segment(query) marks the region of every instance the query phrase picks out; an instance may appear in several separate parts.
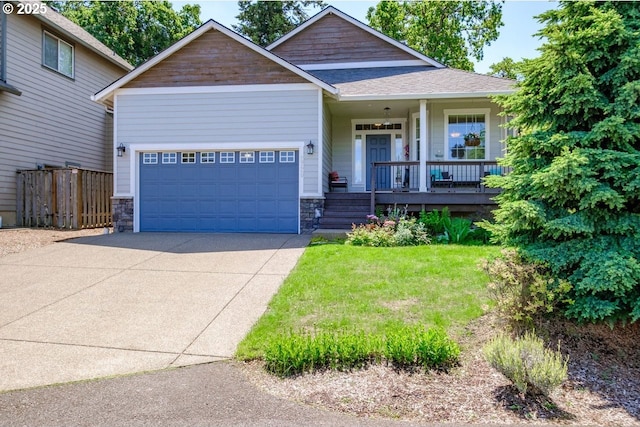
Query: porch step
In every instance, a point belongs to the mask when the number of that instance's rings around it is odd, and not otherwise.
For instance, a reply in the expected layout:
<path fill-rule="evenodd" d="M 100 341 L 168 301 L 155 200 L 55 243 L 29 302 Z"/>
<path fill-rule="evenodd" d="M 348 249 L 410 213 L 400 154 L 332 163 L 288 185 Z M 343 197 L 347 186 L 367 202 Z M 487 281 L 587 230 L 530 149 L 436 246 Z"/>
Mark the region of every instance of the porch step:
<path fill-rule="evenodd" d="M 370 207 L 370 193 L 358 193 L 332 192 L 325 194 L 325 206 L 323 216 L 319 220 L 319 229 L 329 229 L 350 230 L 353 224 L 361 224 L 366 223 L 366 217 L 369 213 Z"/>

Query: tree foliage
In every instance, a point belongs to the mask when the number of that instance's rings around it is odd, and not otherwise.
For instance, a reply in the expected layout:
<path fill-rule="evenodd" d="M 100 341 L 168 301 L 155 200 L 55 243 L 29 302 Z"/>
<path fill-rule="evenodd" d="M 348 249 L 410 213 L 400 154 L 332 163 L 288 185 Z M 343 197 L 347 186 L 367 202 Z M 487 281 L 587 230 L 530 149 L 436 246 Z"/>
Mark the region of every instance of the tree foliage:
<path fill-rule="evenodd" d="M 112 49 L 120 56 L 135 66 L 139 65 L 191 32 L 201 24 L 200 17 L 200 6 L 187 4 L 182 7 L 180 11 L 175 11 L 169 1 L 160 1 L 138 0 L 132 1 L 56 1 L 48 3 L 57 9 L 61 14 L 82 27 L 104 44 Z"/>
<path fill-rule="evenodd" d="M 473 64 L 470 58 L 480 61 L 483 57 L 483 48 L 498 38 L 499 33 L 498 28 L 503 25 L 502 18 L 502 5 L 493 1 L 433 1 L 423 0 L 421 1 L 382 1 L 368 10 L 367 17 L 370 26 L 428 56 L 451 67 L 473 71 Z"/>
<path fill-rule="evenodd" d="M 507 141 L 508 153 L 502 163 L 513 167 L 513 172 L 505 177 L 490 177 L 488 185 L 499 186 L 505 190 L 497 197 L 496 225 L 492 230 L 506 243 L 518 246 L 526 256 L 544 262 L 555 276 L 571 283 L 574 303 L 566 309 L 567 316 L 585 321 L 639 320 L 640 314 L 640 2 L 582 2 L 562 2 L 559 9 L 546 12 L 538 18 L 546 25 L 539 34 L 547 38 L 539 58 L 525 61 L 522 71 L 525 77 L 514 95 L 498 98 L 506 113 L 516 118 L 510 124 L 521 131 L 520 135 Z"/>
<path fill-rule="evenodd" d="M 522 62 L 517 62 L 509 57 L 505 57 L 500 61 L 491 65 L 490 66 L 490 71 L 486 74 L 493 76 L 502 78 L 506 78 L 516 80 L 522 80 L 523 76 L 521 72 Z"/>
<path fill-rule="evenodd" d="M 304 8 L 317 7 L 321 8 L 325 6 L 324 2 L 320 0 L 288 1 L 246 1 L 242 0 L 237 2 L 241 13 L 235 17 L 239 20 L 239 25 L 234 25 L 233 29 L 243 35 L 250 38 L 255 43 L 264 47 L 272 43 L 295 28 L 310 17 Z"/>

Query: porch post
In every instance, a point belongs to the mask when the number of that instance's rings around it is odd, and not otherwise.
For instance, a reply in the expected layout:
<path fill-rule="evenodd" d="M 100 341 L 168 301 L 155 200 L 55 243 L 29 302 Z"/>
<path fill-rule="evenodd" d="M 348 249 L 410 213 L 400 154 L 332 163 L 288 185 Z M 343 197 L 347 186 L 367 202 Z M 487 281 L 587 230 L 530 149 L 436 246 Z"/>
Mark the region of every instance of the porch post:
<path fill-rule="evenodd" d="M 420 103 L 419 119 L 420 123 L 420 145 L 419 150 L 420 154 L 419 163 L 419 192 L 427 192 L 427 168 L 426 161 L 428 160 L 427 145 L 427 115 L 426 100 L 422 99 Z"/>

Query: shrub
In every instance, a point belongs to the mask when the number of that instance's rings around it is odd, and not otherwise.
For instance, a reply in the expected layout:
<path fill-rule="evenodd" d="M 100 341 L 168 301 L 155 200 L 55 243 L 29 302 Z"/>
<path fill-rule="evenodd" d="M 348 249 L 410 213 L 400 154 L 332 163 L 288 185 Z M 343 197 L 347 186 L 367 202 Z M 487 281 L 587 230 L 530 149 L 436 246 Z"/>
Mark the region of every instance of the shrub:
<path fill-rule="evenodd" d="M 545 348 L 543 341 L 532 333 L 527 333 L 522 337 L 514 340 L 507 336 L 503 335 L 498 336 L 485 345 L 483 352 L 490 365 L 507 377 L 523 395 L 529 391 L 533 394 L 541 394 L 548 396 L 567 379 L 567 363 L 568 359 L 564 359 L 560 352 Z"/>
<path fill-rule="evenodd" d="M 406 207 L 402 210 L 388 208 L 388 216 L 384 216 L 379 214 L 367 216 L 368 224 L 357 226 L 354 224 L 350 233 L 348 233 L 346 242 L 351 245 L 358 246 L 391 247 L 389 246 L 411 246 L 429 244 L 431 240 L 425 226 L 414 218 L 407 217 Z"/>
<path fill-rule="evenodd" d="M 552 278 L 543 265 L 525 262 L 515 250 L 505 250 L 501 257 L 486 262 L 483 266 L 490 279 L 488 287 L 492 298 L 496 303 L 499 314 L 514 326 L 523 327 L 530 327 L 543 316 L 550 314 L 561 306 L 571 305 L 571 301 L 567 296 L 572 286 L 566 281 Z"/>
<path fill-rule="evenodd" d="M 471 231 L 471 221 L 463 218 L 451 218 L 449 217 L 444 220 L 445 236 L 445 241 L 448 243 L 452 243 L 459 244 L 463 243 L 467 240 L 470 235 Z"/>
<path fill-rule="evenodd" d="M 416 326 L 414 327 L 406 327 L 394 332 L 389 333 L 386 338 L 383 354 L 386 360 L 397 367 L 402 368 L 421 367 L 426 370 L 436 368 L 445 368 L 456 364 L 459 356 L 460 350 L 458 345 L 448 337 L 443 329 L 426 329 L 422 327 Z"/>
<path fill-rule="evenodd" d="M 424 225 L 428 233 L 434 236 L 440 235 L 444 234 L 445 230 L 444 223 L 445 219 L 450 218 L 450 214 L 448 208 L 444 207 L 442 211 L 434 210 L 427 213 L 427 212 L 423 210 L 420 212 L 418 222 Z"/>
<path fill-rule="evenodd" d="M 320 370 L 331 369 L 343 371 L 362 368 L 372 363 L 380 362 L 384 359 L 389 363 L 404 369 L 419 367 L 425 369 L 446 368 L 457 363 L 460 351 L 458 345 L 448 337 L 444 331 L 439 329 L 430 330 L 420 327 L 403 327 L 383 337 L 362 333 L 328 332 L 295 334 L 291 333 L 277 337 L 268 343 L 264 351 L 265 368 L 273 374 L 284 377 Z"/>

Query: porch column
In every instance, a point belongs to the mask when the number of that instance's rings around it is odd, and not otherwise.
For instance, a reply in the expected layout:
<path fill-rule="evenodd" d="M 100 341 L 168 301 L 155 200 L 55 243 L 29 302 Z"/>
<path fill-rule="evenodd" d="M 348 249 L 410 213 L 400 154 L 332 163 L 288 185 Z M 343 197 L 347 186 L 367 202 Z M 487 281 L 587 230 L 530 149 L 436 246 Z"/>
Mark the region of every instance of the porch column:
<path fill-rule="evenodd" d="M 426 100 L 420 100 L 419 123 L 420 121 L 420 135 L 419 150 L 420 154 L 419 163 L 419 192 L 427 192 L 427 172 L 426 161 L 428 160 L 427 143 L 427 113 Z"/>

